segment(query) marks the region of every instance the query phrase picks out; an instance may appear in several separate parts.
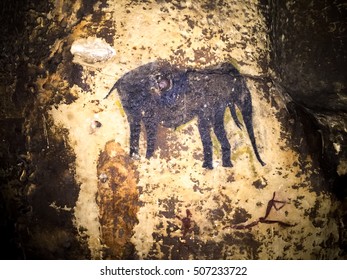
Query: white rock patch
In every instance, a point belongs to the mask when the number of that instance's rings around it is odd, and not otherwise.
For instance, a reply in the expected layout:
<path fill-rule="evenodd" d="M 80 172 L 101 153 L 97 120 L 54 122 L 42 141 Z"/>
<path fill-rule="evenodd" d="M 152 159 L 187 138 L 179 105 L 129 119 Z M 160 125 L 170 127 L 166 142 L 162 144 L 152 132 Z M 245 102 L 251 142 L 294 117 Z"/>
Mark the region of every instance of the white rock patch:
<path fill-rule="evenodd" d="M 99 38 L 90 37 L 88 38 L 84 38 L 78 39 L 72 44 L 71 48 L 71 52 L 74 56 L 80 58 L 84 62 L 90 63 L 94 63 L 106 61 L 113 57 L 117 52 L 108 44 L 103 40 Z"/>

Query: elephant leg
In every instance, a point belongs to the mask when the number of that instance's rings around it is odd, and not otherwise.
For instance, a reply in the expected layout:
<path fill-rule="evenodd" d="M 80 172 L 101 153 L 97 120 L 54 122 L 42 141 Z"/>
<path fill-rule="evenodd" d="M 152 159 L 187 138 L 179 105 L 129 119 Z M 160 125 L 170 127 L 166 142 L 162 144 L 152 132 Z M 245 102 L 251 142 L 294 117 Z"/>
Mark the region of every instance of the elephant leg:
<path fill-rule="evenodd" d="M 203 147 L 204 158 L 203 167 L 209 169 L 213 169 L 212 158 L 213 153 L 212 150 L 212 142 L 210 132 L 210 121 L 204 116 L 199 116 L 198 123 L 198 127 Z"/>
<path fill-rule="evenodd" d="M 230 152 L 231 148 L 229 141 L 228 141 L 224 125 L 224 117 L 225 107 L 219 107 L 215 113 L 214 124 L 214 131 L 217 138 L 221 145 L 222 151 L 222 165 L 225 167 L 231 167 L 233 166 L 231 162 L 230 156 Z"/>
<path fill-rule="evenodd" d="M 141 125 L 140 118 L 136 116 L 133 116 L 129 122 L 130 128 L 130 155 L 131 157 L 135 157 L 139 155 L 139 140 L 141 129 Z"/>
<path fill-rule="evenodd" d="M 155 149 L 156 140 L 157 136 L 158 125 L 157 121 L 153 118 L 145 118 L 144 120 L 145 130 L 146 128 L 147 142 L 147 147 L 146 158 L 148 158 L 152 157 Z"/>

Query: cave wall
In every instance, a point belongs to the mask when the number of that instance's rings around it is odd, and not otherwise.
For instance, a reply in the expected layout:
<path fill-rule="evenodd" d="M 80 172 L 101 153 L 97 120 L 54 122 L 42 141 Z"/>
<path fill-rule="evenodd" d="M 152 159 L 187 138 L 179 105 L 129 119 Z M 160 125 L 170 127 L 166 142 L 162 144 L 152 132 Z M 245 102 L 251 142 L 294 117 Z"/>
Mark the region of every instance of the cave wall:
<path fill-rule="evenodd" d="M 324 172 L 334 186 L 335 193 L 342 198 L 346 196 L 346 190 L 344 186 L 346 181 L 346 145 L 347 141 L 346 127 L 347 117 L 346 112 L 347 108 L 346 73 L 345 67 L 346 63 L 346 25 L 345 21 L 346 11 L 346 4 L 342 1 L 321 1 L 262 1 L 269 9 L 264 10 L 270 31 L 271 50 L 270 54 L 271 60 L 271 66 L 274 70 L 276 79 L 295 102 L 294 114 L 301 115 L 302 123 L 306 122 L 309 127 L 313 127 L 319 134 L 310 131 L 311 142 L 315 143 L 320 142 L 322 151 L 319 159 Z"/>
<path fill-rule="evenodd" d="M 71 211 L 76 202 L 79 188 L 74 178 L 74 153 L 64 141 L 66 130 L 60 128 L 51 135 L 51 124 L 38 98 L 39 85 L 37 81 L 43 79 L 55 72 L 60 62 L 61 54 L 50 56 L 51 47 L 58 38 L 65 36 L 70 32 L 73 25 L 89 12 L 88 5 L 80 11 L 79 6 L 74 9 L 71 4 L 60 1 L 1 1 L 2 18 L 1 43 L 1 71 L 0 75 L 1 87 L 0 119 L 1 123 L 1 196 L 1 230 L 6 238 L 1 238 L 1 259 L 89 259 L 90 253 L 83 238 L 77 235 L 77 230 L 73 223 L 73 215 Z M 67 99 L 69 95 L 64 95 L 64 90 L 60 85 L 49 83 L 45 85 L 45 91 L 55 93 L 45 98 L 45 107 Z M 64 207 L 56 206 L 55 201 Z"/>
<path fill-rule="evenodd" d="M 344 80 L 340 62 L 327 57 L 318 64 L 317 59 L 323 51 L 318 49 L 313 53 L 307 36 L 311 26 L 328 35 L 320 46 L 328 46 L 341 55 L 340 29 L 319 25 L 317 21 L 334 19 L 342 8 L 338 3 L 304 7 L 293 1 L 244 1 L 106 1 L 54 1 L 24 9 L 23 13 L 27 15 L 26 28 L 9 38 L 26 41 L 21 50 L 15 50 L 10 75 L 2 72 L 2 77 L 10 76 L 13 80 L 2 80 L 1 86 L 3 134 L 2 156 L 6 164 L 2 168 L 2 227 L 11 241 L 3 258 L 124 259 L 328 259 L 343 258 L 345 253 L 344 206 L 332 191 L 333 186 L 343 194 L 341 181 L 345 173 L 345 125 L 343 96 Z M 190 68 L 199 69 L 225 62 L 232 62 L 245 77 L 252 98 L 254 128 L 259 151 L 267 166 L 261 166 L 253 154 L 247 132 L 237 127 L 229 113 L 224 117 L 228 138 L 232 147 L 233 168 L 222 167 L 218 139 L 213 135 L 214 155 L 214 170 L 202 169 L 202 150 L 196 119 L 176 129 L 159 128 L 157 149 L 153 158 L 145 159 L 146 134 L 142 133 L 140 140 L 140 159 L 129 158 L 129 125 L 117 90 L 107 99 L 103 99 L 116 80 L 130 70 L 159 58 L 185 69 Z M 97 37 L 115 51 L 115 55 L 104 60 L 90 61 L 71 53 L 71 45 L 79 39 Z M 310 26 L 303 23 L 303 10 L 310 11 Z M 272 206 L 270 215 L 264 221 L 269 203 L 275 203 L 278 210 Z M 19 144 L 9 144 L 14 134 L 18 134 Z M 337 72 L 322 77 L 322 68 Z M 317 12 L 323 9 L 327 14 L 326 18 Z M 318 40 L 322 36 L 312 35 L 312 41 Z M 328 101 L 320 102 L 322 96 L 327 96 Z M 6 128 L 16 124 L 9 133 Z M 7 66 L 10 60 L 1 58 Z"/>
<path fill-rule="evenodd" d="M 344 19 L 346 8 L 342 1 L 320 1 L 269 1 L 269 24 L 271 29 L 270 36 L 272 49 L 271 56 L 272 64 L 278 76 L 281 80 L 281 85 L 289 91 L 293 99 L 311 109 L 337 111 L 346 111 L 346 93 L 345 84 L 346 78 L 345 63 L 346 59 L 345 42 L 345 24 Z M 317 97 L 312 100 L 312 96 Z"/>

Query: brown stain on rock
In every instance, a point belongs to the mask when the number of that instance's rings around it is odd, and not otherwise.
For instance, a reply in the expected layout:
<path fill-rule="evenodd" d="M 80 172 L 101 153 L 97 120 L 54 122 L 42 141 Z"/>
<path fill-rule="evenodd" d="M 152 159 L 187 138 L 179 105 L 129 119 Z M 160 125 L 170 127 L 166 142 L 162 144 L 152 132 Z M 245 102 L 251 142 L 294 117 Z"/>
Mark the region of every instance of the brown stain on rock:
<path fill-rule="evenodd" d="M 101 228 L 101 235 L 102 241 L 108 248 L 105 252 L 105 258 L 120 259 L 129 259 L 134 258 L 134 247 L 129 240 L 133 234 L 133 228 L 138 222 L 136 215 L 139 209 L 138 201 L 139 197 L 137 186 L 138 175 L 135 170 L 135 166 L 125 151 L 121 148 L 120 144 L 113 141 L 106 142 L 104 151 L 102 151 L 99 157 L 97 166 L 98 182 L 97 202 L 99 207 L 99 216 Z"/>

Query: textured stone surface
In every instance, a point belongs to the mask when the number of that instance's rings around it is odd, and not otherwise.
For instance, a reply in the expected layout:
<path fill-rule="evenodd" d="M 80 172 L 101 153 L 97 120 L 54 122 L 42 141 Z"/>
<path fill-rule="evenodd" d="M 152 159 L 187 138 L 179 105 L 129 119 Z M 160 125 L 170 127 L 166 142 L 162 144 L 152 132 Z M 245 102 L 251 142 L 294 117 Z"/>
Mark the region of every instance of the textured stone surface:
<path fill-rule="evenodd" d="M 302 7 L 290 2 L 286 7 L 277 2 L 264 6 L 255 1 L 104 1 L 52 1 L 49 6 L 38 6 L 27 12 L 30 23 L 25 32 L 29 41 L 27 50 L 21 51 L 11 72 L 15 78 L 0 88 L 7 91 L 3 98 L 7 105 L 1 108 L 5 118 L 18 118 L 18 125 L 26 136 L 19 151 L 9 150 L 4 143 L 3 155 L 10 164 L 1 168 L 7 183 L 1 186 L 2 201 L 6 202 L 2 212 L 13 214 L 5 221 L 17 227 L 12 229 L 3 225 L 19 258 L 88 258 L 187 259 L 325 259 L 345 257 L 345 209 L 330 190 L 334 182 L 327 175 L 336 172 L 342 177 L 346 171 L 344 158 L 345 148 L 340 131 L 344 131 L 344 122 L 339 122 L 344 100 L 329 113 L 312 111 L 318 104 L 313 101 L 305 108 L 308 98 L 299 96 L 300 107 L 289 97 L 288 92 L 295 99 L 301 90 L 316 96 L 317 80 L 321 86 L 331 85 L 334 75 L 328 75 L 326 80 L 308 67 L 313 64 L 308 49 L 309 43 L 289 39 L 292 34 L 283 25 L 282 18 L 298 25 Z M 214 170 L 202 169 L 202 149 L 196 119 L 175 129 L 159 128 L 157 150 L 152 158 L 129 159 L 125 152 L 129 151 L 129 124 L 116 91 L 109 99 L 103 99 L 116 80 L 128 71 L 159 58 L 165 59 L 181 67 L 202 68 L 224 62 L 232 62 L 245 77 L 252 96 L 254 128 L 260 154 L 267 165 L 263 167 L 255 160 L 246 130 L 237 128 L 228 112 L 224 117 L 228 138 L 232 147 L 232 168 L 221 167 L 219 144 L 216 137 L 212 137 L 214 148 Z M 70 55 L 71 44 L 78 38 L 101 37 L 116 50 L 116 57 L 92 65 Z M 323 168 L 320 160 L 325 157 L 335 164 L 329 173 Z M 142 133 L 140 139 L 140 155 L 145 153 L 146 135 Z M 283 30 L 283 45 L 275 45 L 277 30 Z M 280 204 L 266 211 L 274 193 Z M 307 73 L 308 84 L 295 72 L 297 68 Z M 292 46 L 301 45 L 300 56 L 295 56 Z M 294 10 L 293 20 L 285 13 Z M 343 84 L 339 72 L 335 79 Z M 269 23 L 274 27 L 269 38 Z M 18 162 L 15 153 L 25 158 Z M 309 65 L 297 65 L 301 59 Z M 341 86 L 334 91 L 341 96 Z M 129 212 L 122 206 L 131 204 Z M 17 100 L 15 113 L 12 100 Z M 321 17 L 313 11 L 312 18 Z M 263 9 L 270 20 L 267 24 Z"/>
<path fill-rule="evenodd" d="M 269 0 L 271 28 L 272 54 L 273 64 L 277 74 L 282 80 L 282 84 L 295 100 L 312 109 L 321 109 L 346 112 L 347 104 L 345 83 L 347 78 L 345 67 L 346 58 L 345 39 L 346 34 L 344 18 L 346 7 L 343 1 L 336 0 L 332 1 L 275 1 Z"/>
<path fill-rule="evenodd" d="M 345 68 L 347 55 L 345 46 L 346 42 L 346 25 L 345 21 L 346 7 L 345 2 L 337 0 L 328 2 L 322 0 L 311 2 L 289 1 L 281 2 L 271 1 L 262 1 L 268 5 L 264 11 L 267 17 L 270 30 L 271 54 L 271 66 L 275 71 L 276 79 L 290 96 L 293 100 L 292 113 L 298 116 L 308 132 L 309 141 L 320 145 L 321 152 L 318 159 L 325 175 L 333 186 L 334 192 L 339 198 L 345 197 L 347 192 L 346 188 L 347 176 L 345 169 L 347 158 L 347 96 L 346 85 L 347 73 Z M 318 146 L 314 154 L 319 154 Z"/>

